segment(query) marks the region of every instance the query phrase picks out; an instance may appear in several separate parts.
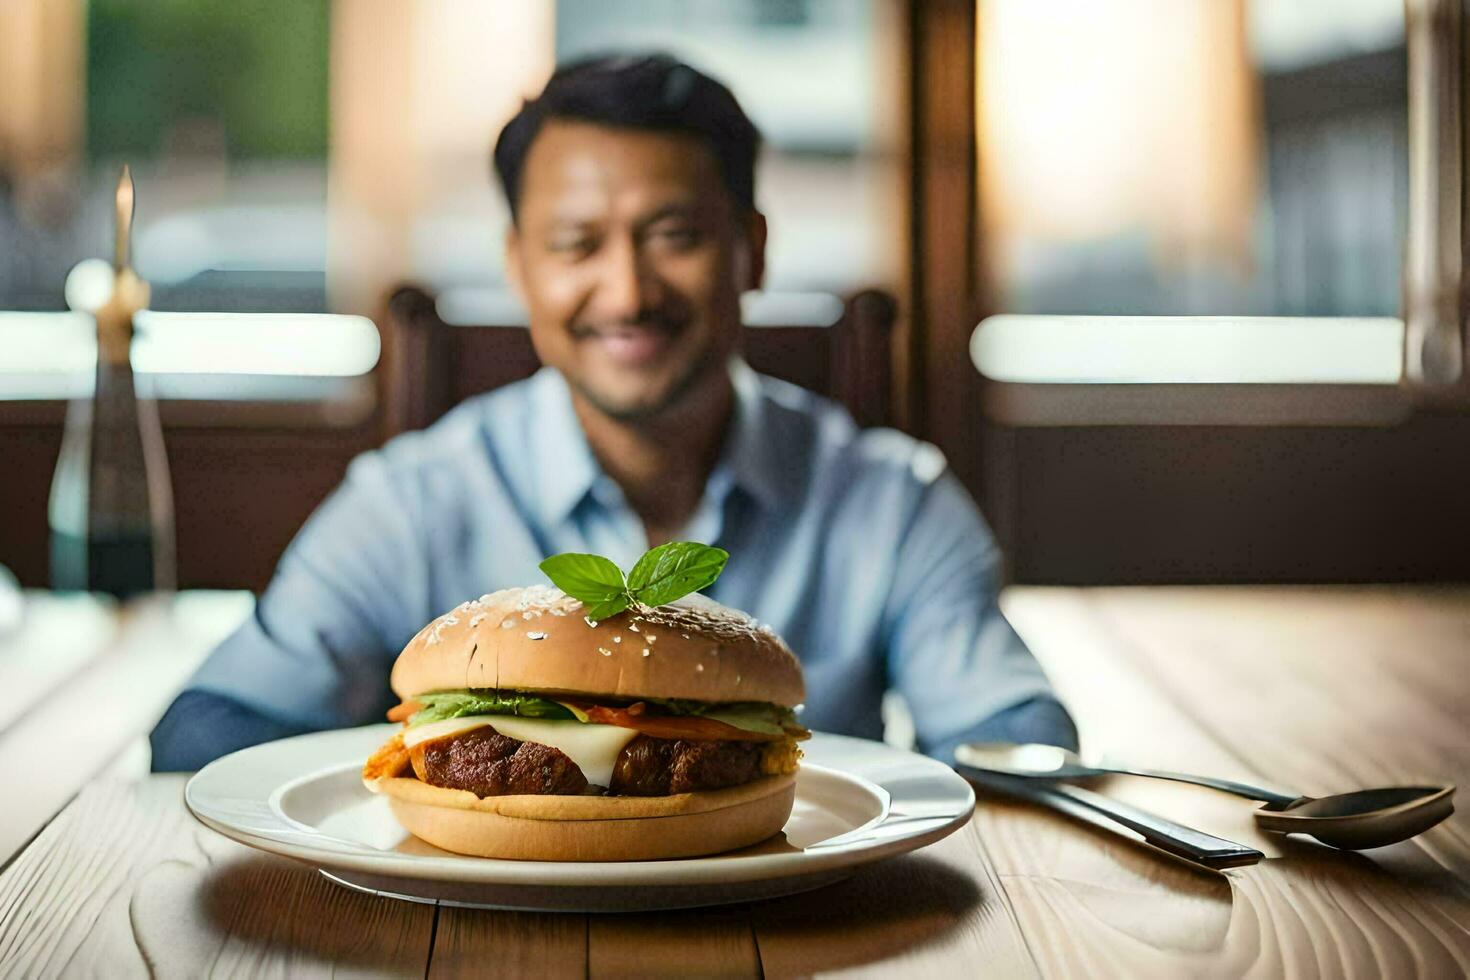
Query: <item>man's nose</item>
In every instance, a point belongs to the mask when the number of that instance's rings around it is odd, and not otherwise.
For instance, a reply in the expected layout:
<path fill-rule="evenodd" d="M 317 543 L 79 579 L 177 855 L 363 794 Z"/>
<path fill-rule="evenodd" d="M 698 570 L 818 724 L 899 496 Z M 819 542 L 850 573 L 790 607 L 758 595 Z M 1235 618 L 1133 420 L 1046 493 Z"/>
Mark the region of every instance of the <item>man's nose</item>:
<path fill-rule="evenodd" d="M 608 249 L 599 288 L 599 305 L 602 318 L 616 322 L 637 322 L 647 310 L 658 305 L 660 288 L 657 277 L 650 268 L 636 241 L 624 239 Z"/>

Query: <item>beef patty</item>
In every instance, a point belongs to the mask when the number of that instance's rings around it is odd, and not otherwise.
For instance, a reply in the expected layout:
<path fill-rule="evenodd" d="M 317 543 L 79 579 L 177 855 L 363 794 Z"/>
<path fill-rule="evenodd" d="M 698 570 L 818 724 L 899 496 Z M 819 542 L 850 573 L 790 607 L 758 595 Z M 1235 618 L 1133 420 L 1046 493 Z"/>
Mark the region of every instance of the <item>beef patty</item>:
<path fill-rule="evenodd" d="M 578 795 L 587 791 L 588 783 L 580 768 L 560 750 L 543 744 L 512 739 L 486 726 L 455 737 L 431 740 L 409 750 L 415 774 L 424 782 L 441 787 L 470 790 L 480 797 L 523 794 L 546 795 Z"/>
<path fill-rule="evenodd" d="M 415 773 L 423 782 L 442 787 L 468 790 L 482 797 L 504 795 L 581 795 L 588 791 L 588 782 L 578 766 L 558 749 L 543 744 L 512 739 L 487 726 L 459 735 L 423 743 L 409 751 Z M 609 791 L 616 795 L 655 796 L 723 788 L 747 783 L 762 776 L 761 761 L 764 743 L 751 741 L 671 740 L 638 735 L 623 748 L 615 764 Z"/>
<path fill-rule="evenodd" d="M 747 783 L 761 776 L 761 759 L 764 743 L 752 741 L 725 741 L 661 739 L 640 735 L 628 743 L 619 756 L 612 775 L 610 792 L 621 795 L 654 796 L 723 788 Z"/>

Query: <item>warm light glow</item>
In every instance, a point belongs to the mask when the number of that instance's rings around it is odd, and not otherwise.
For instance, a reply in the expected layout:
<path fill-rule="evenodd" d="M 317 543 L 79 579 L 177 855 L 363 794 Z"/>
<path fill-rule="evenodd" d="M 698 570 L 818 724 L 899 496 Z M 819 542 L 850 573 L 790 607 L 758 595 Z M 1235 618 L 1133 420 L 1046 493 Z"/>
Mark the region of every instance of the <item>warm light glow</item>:
<path fill-rule="evenodd" d="M 129 266 L 129 253 L 135 205 L 135 190 L 130 168 L 125 164 L 118 182 L 115 197 L 116 201 L 114 267 L 120 271 Z"/>
<path fill-rule="evenodd" d="M 0 168 L 10 180 L 24 179 L 74 161 L 81 148 L 83 134 L 85 78 L 85 4 L 47 0 L 0 0 Z"/>
<path fill-rule="evenodd" d="M 210 374 L 348 377 L 366 374 L 376 365 L 380 351 L 379 335 L 373 322 L 361 316 L 312 314 L 169 313 L 144 310 L 137 315 L 131 362 L 137 372 L 152 374 Z M 95 321 L 86 313 L 40 313 L 0 312 L 0 348 L 6 355 L 0 362 L 0 374 L 58 375 L 91 373 L 96 363 Z"/>
<path fill-rule="evenodd" d="M 115 284 L 115 273 L 111 264 L 101 258 L 90 258 L 78 262 L 67 275 L 64 288 L 64 296 L 69 309 L 80 312 L 94 313 L 105 305 L 111 298 Z"/>
<path fill-rule="evenodd" d="M 1166 317 L 999 315 L 983 320 L 971 337 L 970 354 L 977 371 L 993 381 L 1038 384 L 1183 384 L 1396 384 L 1400 381 L 1404 325 L 1398 318 L 1212 317 Z"/>
<path fill-rule="evenodd" d="M 1244 11 L 1240 0 L 981 0 L 978 17 L 978 128 L 982 207 L 986 230 L 1005 247 L 1024 240 L 1078 241 L 1137 231 L 1147 233 L 1161 252 L 1242 254 L 1248 240 L 1254 189 L 1254 98 L 1246 48 Z"/>
<path fill-rule="evenodd" d="M 442 275 L 446 265 L 472 279 L 498 264 L 503 210 L 491 179 L 488 156 L 496 134 L 525 98 L 541 89 L 554 64 L 554 3 L 550 0 L 486 3 L 475 0 L 334 0 L 331 16 L 331 130 L 327 284 L 332 309 L 376 314 L 389 284 L 420 278 L 426 269 Z"/>

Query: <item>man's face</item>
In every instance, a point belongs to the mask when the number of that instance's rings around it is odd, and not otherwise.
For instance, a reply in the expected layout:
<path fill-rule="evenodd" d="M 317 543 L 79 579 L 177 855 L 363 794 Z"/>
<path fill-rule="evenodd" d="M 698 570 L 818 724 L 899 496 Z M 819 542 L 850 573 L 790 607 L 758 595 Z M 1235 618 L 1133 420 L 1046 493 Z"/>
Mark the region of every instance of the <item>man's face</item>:
<path fill-rule="evenodd" d="M 528 308 L 532 341 L 542 362 L 558 369 L 575 390 L 606 415 L 629 420 L 655 417 L 722 368 L 739 341 L 741 292 L 758 285 L 763 260 L 764 226 L 759 216 L 740 213 L 723 182 L 718 163 L 709 148 L 693 137 L 552 120 L 535 137 L 523 169 L 517 223 L 507 239 L 508 269 Z"/>

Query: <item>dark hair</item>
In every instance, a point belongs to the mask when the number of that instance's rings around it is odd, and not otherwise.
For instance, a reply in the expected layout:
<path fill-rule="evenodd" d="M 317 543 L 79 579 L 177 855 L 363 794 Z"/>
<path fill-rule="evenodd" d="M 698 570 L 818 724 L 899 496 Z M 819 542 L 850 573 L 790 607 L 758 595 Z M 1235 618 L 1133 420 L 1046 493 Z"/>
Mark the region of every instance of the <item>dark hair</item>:
<path fill-rule="evenodd" d="M 736 204 L 747 210 L 754 210 L 754 171 L 761 135 L 725 85 L 666 54 L 605 56 L 576 61 L 558 67 L 539 96 L 527 101 L 503 129 L 494 148 L 493 161 L 514 219 L 517 215 L 523 166 L 532 144 L 548 119 L 578 120 L 611 126 L 689 134 L 709 145 L 719 163 L 726 186 Z"/>

